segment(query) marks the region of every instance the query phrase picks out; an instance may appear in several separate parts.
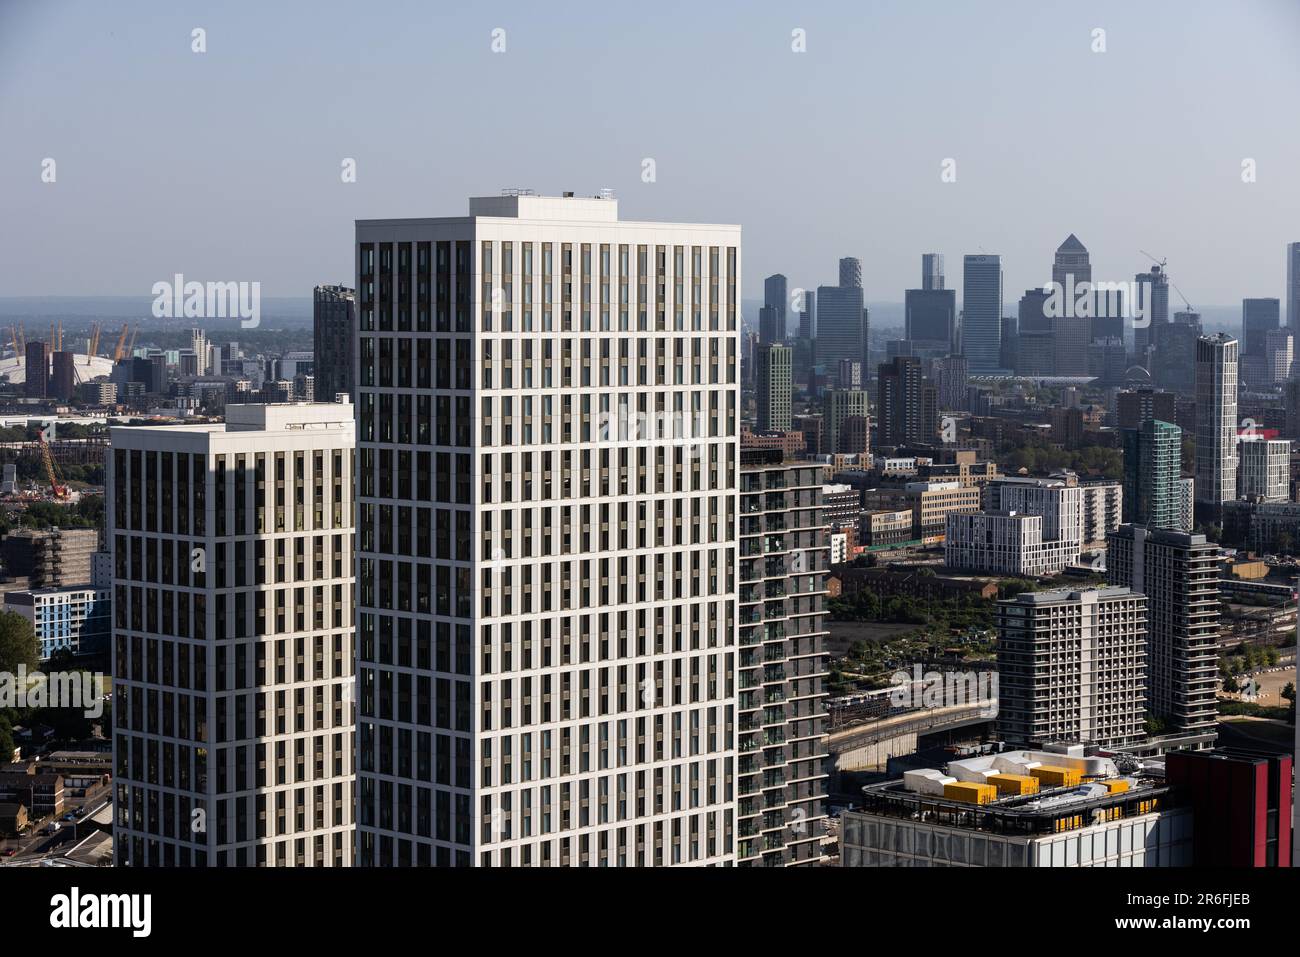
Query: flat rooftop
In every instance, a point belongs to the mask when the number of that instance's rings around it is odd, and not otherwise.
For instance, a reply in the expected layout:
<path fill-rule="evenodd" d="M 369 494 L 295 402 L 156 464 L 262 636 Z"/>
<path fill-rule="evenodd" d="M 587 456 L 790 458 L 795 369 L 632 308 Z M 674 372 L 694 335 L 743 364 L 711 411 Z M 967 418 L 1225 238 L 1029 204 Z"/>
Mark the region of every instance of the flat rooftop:
<path fill-rule="evenodd" d="M 539 195 L 527 190 L 504 190 L 501 195 L 470 197 L 468 215 L 463 217 L 397 217 L 355 220 L 356 227 L 366 227 L 396 224 L 441 224 L 467 222 L 478 219 L 507 219 L 533 223 L 584 224 L 605 224 L 622 223 L 629 225 L 686 227 L 701 229 L 739 230 L 739 225 L 694 222 L 682 223 L 619 220 L 618 202 L 611 194 L 580 196 L 575 193 L 558 196 Z"/>
<path fill-rule="evenodd" d="M 1124 586 L 1106 586 L 1092 589 L 1077 589 L 1063 588 L 1021 593 L 1009 600 L 1021 604 L 1044 605 L 1070 601 L 1077 601 L 1088 595 L 1095 595 L 1099 598 L 1137 597 L 1139 594 Z"/>
<path fill-rule="evenodd" d="M 1164 807 L 1164 801 L 1155 806 L 1148 802 L 1169 796 L 1172 790 L 1163 778 L 1152 775 L 1130 776 L 1131 788 L 1111 794 L 1092 784 L 1043 789 L 1034 794 L 1002 796 L 991 803 L 980 805 L 908 790 L 901 780 L 862 787 L 866 807 L 859 812 L 894 818 L 922 821 L 959 828 L 1007 833 L 1043 834 L 1056 832 L 1055 821 L 1109 808 L 1122 808 L 1122 817 L 1135 817 Z"/>

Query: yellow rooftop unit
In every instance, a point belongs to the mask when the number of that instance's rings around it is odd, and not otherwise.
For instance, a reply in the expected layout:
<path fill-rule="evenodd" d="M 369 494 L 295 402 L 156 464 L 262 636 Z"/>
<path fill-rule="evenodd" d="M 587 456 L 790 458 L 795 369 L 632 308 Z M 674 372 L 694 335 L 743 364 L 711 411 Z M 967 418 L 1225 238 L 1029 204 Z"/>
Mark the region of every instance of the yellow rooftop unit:
<path fill-rule="evenodd" d="M 997 788 L 990 784 L 955 781 L 944 785 L 944 798 L 979 805 L 989 804 L 996 800 L 998 792 Z"/>
<path fill-rule="evenodd" d="M 1107 780 L 1101 782 L 1107 789 L 1109 793 L 1113 794 L 1127 792 L 1130 788 L 1130 784 L 1127 778 L 1119 778 Z"/>
<path fill-rule="evenodd" d="M 1038 779 L 1030 775 L 1001 773 L 992 775 L 988 779 L 988 783 L 995 786 L 1000 795 L 1030 795 L 1038 793 L 1040 785 Z"/>
<path fill-rule="evenodd" d="M 1030 770 L 1031 775 L 1038 779 L 1041 785 L 1048 787 L 1074 787 L 1080 785 L 1081 775 L 1079 770 L 1050 765 L 1041 765 Z"/>

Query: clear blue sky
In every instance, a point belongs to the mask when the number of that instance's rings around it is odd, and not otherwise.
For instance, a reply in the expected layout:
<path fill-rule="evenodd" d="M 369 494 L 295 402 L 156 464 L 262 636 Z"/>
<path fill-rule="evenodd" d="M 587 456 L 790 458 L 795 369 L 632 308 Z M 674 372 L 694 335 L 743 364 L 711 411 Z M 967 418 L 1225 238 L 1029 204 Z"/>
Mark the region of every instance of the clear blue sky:
<path fill-rule="evenodd" d="M 783 271 L 795 287 L 835 281 L 837 257 L 860 256 L 869 300 L 896 301 L 918 280 L 921 252 L 945 252 L 950 285 L 960 285 L 960 256 L 981 250 L 1003 254 L 1008 301 L 1048 279 L 1053 250 L 1072 231 L 1091 249 L 1097 279 L 1128 280 L 1145 263 L 1138 249 L 1168 258 L 1172 278 L 1196 305 L 1282 294 L 1283 245 L 1300 238 L 1300 4 L 1299 0 L 1062 2 L 1055 0 L 654 3 L 234 2 L 223 3 L 0 0 L 0 295 L 148 295 L 153 283 L 178 271 L 198 280 L 260 280 L 264 296 L 306 296 L 317 281 L 350 281 L 354 218 L 464 214 L 467 197 L 522 185 L 547 193 L 615 187 L 624 218 L 734 222 L 744 226 L 746 294 L 760 296 L 763 275 Z M 207 53 L 190 52 L 194 27 L 207 29 Z M 357 183 L 339 181 L 345 156 L 358 162 Z M 1242 158 L 1257 162 L 1257 183 L 1241 183 Z M 941 183 L 940 163 L 957 161 L 957 183 Z M 506 53 L 491 52 L 491 30 L 506 29 Z M 41 183 L 41 161 L 57 162 L 57 183 Z M 807 32 L 807 53 L 790 52 L 795 27 Z M 640 181 L 645 157 L 657 161 L 657 182 Z M 1106 53 L 1091 52 L 1096 27 L 1106 29 Z"/>

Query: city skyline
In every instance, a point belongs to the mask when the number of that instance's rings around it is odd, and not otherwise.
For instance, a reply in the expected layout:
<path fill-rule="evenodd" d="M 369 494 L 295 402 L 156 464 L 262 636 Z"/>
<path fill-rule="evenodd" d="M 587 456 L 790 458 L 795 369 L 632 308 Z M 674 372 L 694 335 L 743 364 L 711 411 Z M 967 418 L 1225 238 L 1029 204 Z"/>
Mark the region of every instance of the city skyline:
<path fill-rule="evenodd" d="M 357 871 L 394 868 L 933 867 L 979 879 L 968 868 L 1292 867 L 1300 527 L 1300 132 L 1274 104 L 1300 80 L 1300 0 L 1147 0 L 1145 4 L 872 0 L 628 9 L 590 4 L 443 9 L 424 0 L 208 5 L 187 0 L 115 10 L 84 0 L 0 0 L 0 114 L 16 132 L 0 159 L 0 677 L 0 874 L 75 865 L 146 888 L 174 883 L 160 868 L 334 868 L 341 895 Z M 78 926 L 77 886 L 50 900 L 50 927 Z M 148 890 L 113 904 L 149 925 Z"/>
<path fill-rule="evenodd" d="M 356 218 L 429 212 L 515 184 L 543 193 L 616 191 L 628 219 L 736 222 L 744 226 L 750 266 L 742 297 L 760 300 L 763 276 L 783 272 L 794 289 L 833 283 L 833 262 L 847 254 L 861 260 L 866 301 L 901 301 L 922 251 L 942 252 L 951 265 L 981 251 L 1002 256 L 1009 291 L 1040 286 L 1048 277 L 1044 258 L 1072 231 L 1089 247 L 1097 280 L 1123 281 L 1149 264 L 1142 248 L 1169 260 L 1171 276 L 1197 304 L 1285 295 L 1285 246 L 1294 241 L 1300 186 L 1284 172 L 1300 163 L 1300 131 L 1272 119 L 1266 91 L 1300 74 L 1282 39 L 1300 28 L 1300 7 L 1260 0 L 1249 17 L 1224 18 L 1208 3 L 1096 4 L 1080 13 L 1015 2 L 980 11 L 953 4 L 926 11 L 889 3 L 864 11 L 843 3 L 808 12 L 763 3 L 740 24 L 720 11 L 691 10 L 692 30 L 677 30 L 671 17 L 644 26 L 635 42 L 617 40 L 615 14 L 588 6 L 558 18 L 511 6 L 487 16 L 392 4 L 341 31 L 330 29 L 329 6 L 256 12 L 181 5 L 127 31 L 114 11 L 86 3 L 51 9 L 9 4 L 0 15 L 0 111 L 17 123 L 19 137 L 0 158 L 0 200 L 13 227 L 0 240 L 0 287 L 9 295 L 145 295 L 153 283 L 179 270 L 206 279 L 259 281 L 267 296 L 295 295 L 346 276 L 349 226 Z M 602 131 L 575 160 L 567 125 L 524 113 L 511 120 L 532 148 L 525 166 L 506 150 L 464 161 L 438 147 L 452 130 L 467 141 L 498 133 L 501 103 L 539 70 L 559 84 L 580 86 Z M 648 88 L 640 73 L 665 53 L 727 58 L 742 94 L 719 123 L 706 94 L 633 125 L 620 118 L 621 107 L 681 89 L 671 76 Z M 1016 82 L 1024 71 L 1074 71 L 1089 82 L 1083 113 L 1103 120 L 1111 135 L 1083 136 L 1062 128 L 1071 150 L 1052 150 L 1053 162 L 1026 169 L 1017 151 L 1028 118 L 1053 112 L 1053 85 Z M 427 84 L 439 123 L 391 104 L 375 116 L 389 131 L 381 150 L 349 121 L 387 84 Z M 856 99 L 863 107 L 861 124 L 842 129 L 843 149 L 808 153 L 805 139 Z M 982 55 L 1031 23 L 1037 41 L 1007 61 Z M 920 36 L 950 68 L 920 70 L 905 51 Z M 76 226 L 90 210 L 113 227 L 114 243 Z M 1204 223 L 1247 239 L 1223 249 L 1207 240 Z M 1187 43 L 1212 44 L 1216 55 L 1191 62 L 1176 54 Z M 384 57 L 364 52 L 357 70 L 355 48 L 382 34 Z M 1136 234 L 1115 209 L 1148 211 Z M 204 29 L 206 53 L 191 52 L 193 29 Z M 42 182 L 44 160 L 56 161 L 57 180 Z M 342 163 L 355 160 L 355 182 L 342 182 Z M 435 93 L 447 81 L 458 84 L 455 99 Z M 806 182 L 845 184 L 842 189 L 807 190 Z M 870 50 L 863 74 L 853 48 Z M 70 256 L 82 266 L 71 276 L 61 266 Z M 1252 160 L 1254 182 L 1243 182 L 1245 160 Z M 918 128 L 918 112 L 938 118 Z M 1181 97 L 1159 97 L 1177 83 Z M 586 84 L 595 70 L 608 82 Z"/>

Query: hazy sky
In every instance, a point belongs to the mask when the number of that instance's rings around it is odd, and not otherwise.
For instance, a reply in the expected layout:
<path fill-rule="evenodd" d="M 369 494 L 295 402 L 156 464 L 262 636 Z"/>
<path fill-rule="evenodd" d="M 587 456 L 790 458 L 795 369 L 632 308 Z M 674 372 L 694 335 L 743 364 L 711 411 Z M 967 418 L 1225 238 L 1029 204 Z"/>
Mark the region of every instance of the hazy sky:
<path fill-rule="evenodd" d="M 1055 0 L 621 3 L 279 2 L 0 2 L 0 295 L 148 295 L 152 284 L 182 271 L 188 279 L 261 281 L 264 296 L 307 296 L 315 282 L 351 281 L 354 218 L 464 215 L 467 197 L 520 185 L 548 193 L 615 188 L 623 218 L 739 223 L 744 227 L 745 295 L 760 296 L 763 276 L 780 270 L 798 287 L 835 282 L 839 256 L 860 256 L 869 300 L 898 301 L 918 281 L 922 251 L 944 252 L 950 285 L 960 286 L 961 254 L 982 251 L 1003 255 L 1007 302 L 1049 278 L 1052 251 L 1073 230 L 1092 252 L 1095 279 L 1128 280 L 1146 263 L 1139 249 L 1167 258 L 1174 283 L 1198 306 L 1282 294 L 1284 244 L 1300 238 L 1300 0 L 1061 2 Z M 206 29 L 207 53 L 190 50 L 195 27 Z M 341 162 L 357 162 L 357 182 L 341 183 Z M 1242 160 L 1255 160 L 1257 182 L 1242 183 Z M 806 30 L 806 53 L 791 52 L 794 29 Z M 956 183 L 940 181 L 946 158 L 956 160 Z M 505 53 L 491 51 L 493 29 L 505 29 Z M 55 159 L 56 182 L 41 181 L 45 158 Z M 645 158 L 655 160 L 656 182 L 641 181 Z M 1095 28 L 1105 29 L 1105 53 L 1093 52 Z"/>

